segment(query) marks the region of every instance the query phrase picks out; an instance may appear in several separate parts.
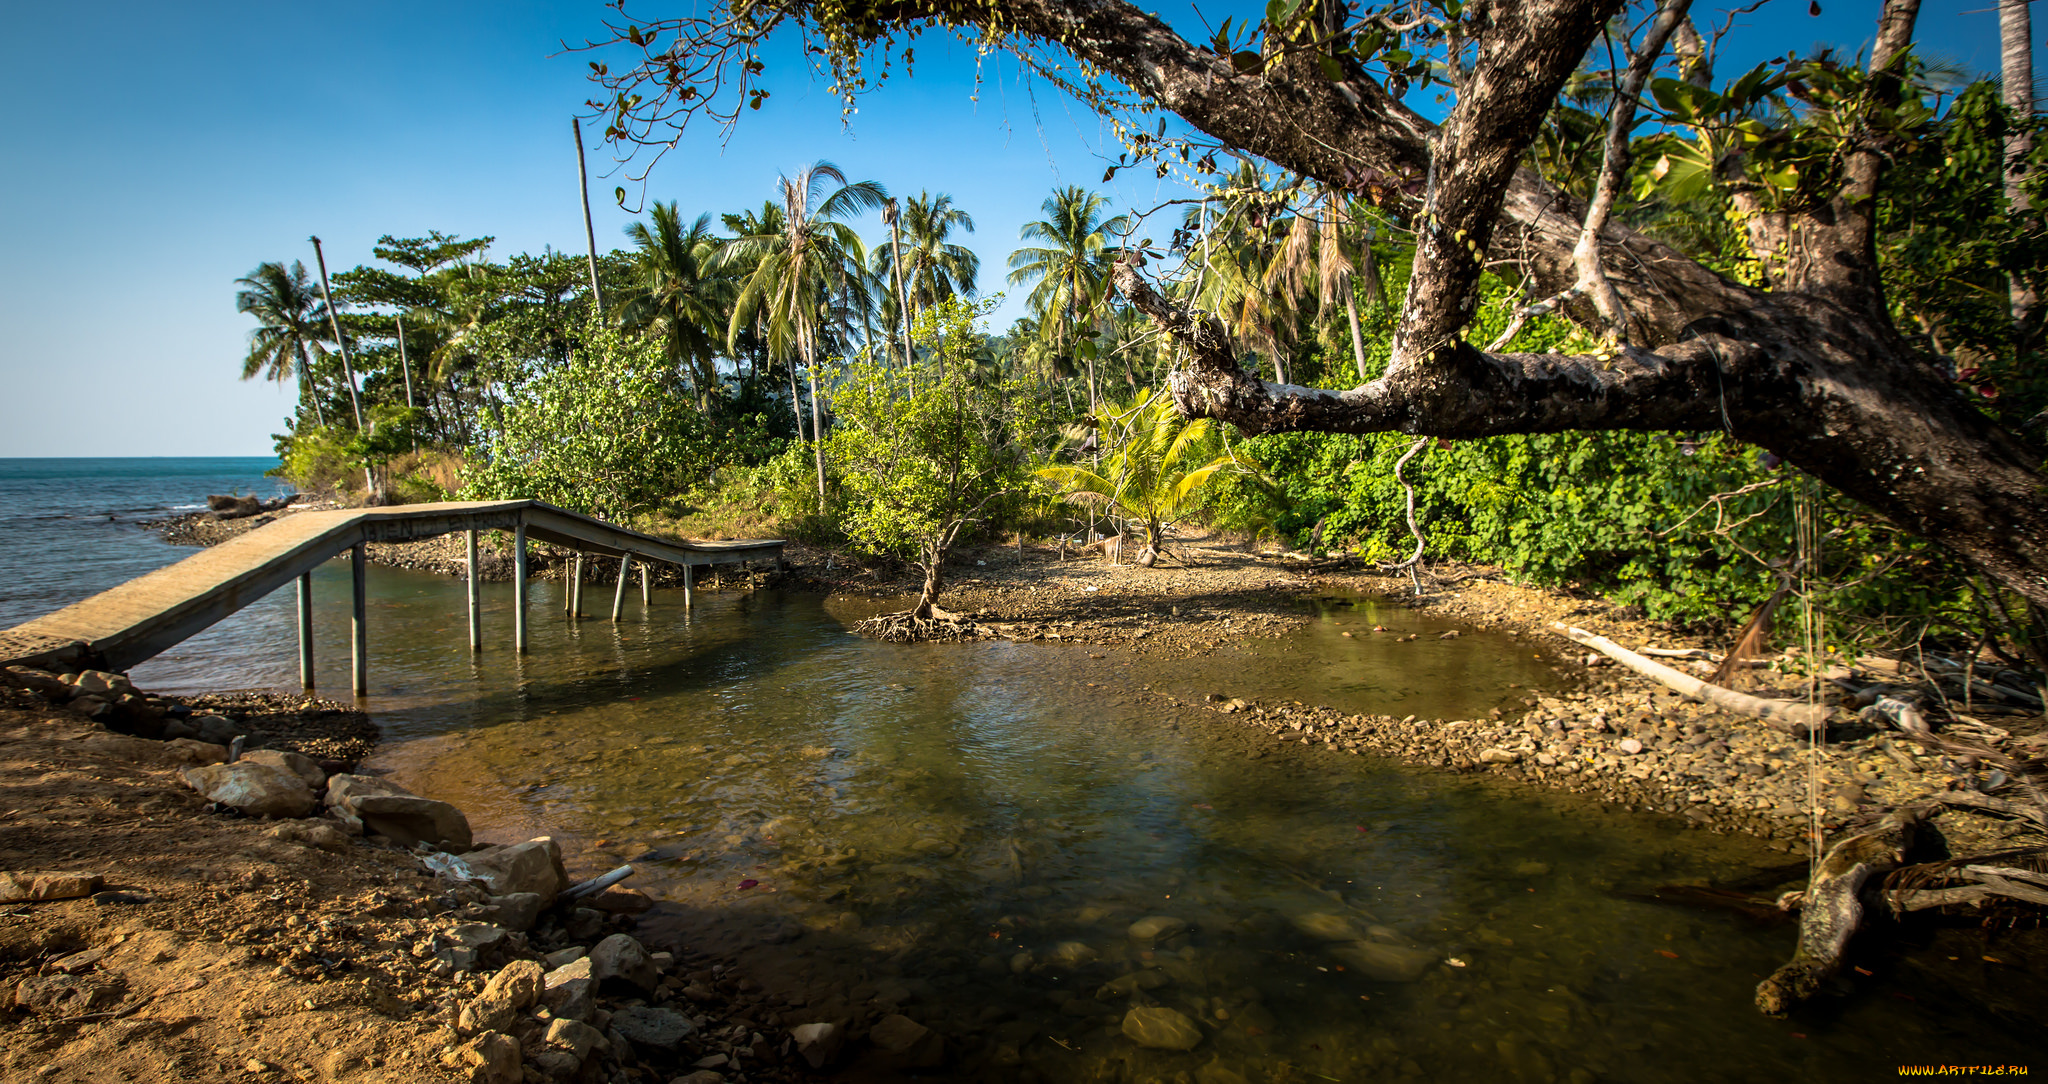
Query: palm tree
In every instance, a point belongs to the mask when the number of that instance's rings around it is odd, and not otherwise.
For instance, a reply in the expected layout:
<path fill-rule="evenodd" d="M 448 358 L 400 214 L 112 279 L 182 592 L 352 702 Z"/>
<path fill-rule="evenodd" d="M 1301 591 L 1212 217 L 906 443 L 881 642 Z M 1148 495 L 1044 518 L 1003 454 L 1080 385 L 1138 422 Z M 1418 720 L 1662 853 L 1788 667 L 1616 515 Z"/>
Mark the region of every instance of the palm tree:
<path fill-rule="evenodd" d="M 892 231 L 892 246 L 877 251 L 874 263 L 877 275 L 901 273 L 900 304 L 908 309 L 900 316 L 906 321 L 913 320 L 921 309 L 956 296 L 973 297 L 980 266 L 978 256 L 968 248 L 947 242 L 955 227 L 969 233 L 975 231 L 972 216 L 954 206 L 951 195 L 922 193 L 911 199 L 899 223 L 891 223 L 894 232 L 900 225 L 901 242 Z"/>
<path fill-rule="evenodd" d="M 1056 190 L 1041 206 L 1047 218 L 1025 224 L 1020 230 L 1020 239 L 1043 244 L 1014 250 L 1009 260 L 1009 282 L 1017 287 L 1036 283 L 1027 301 L 1041 317 L 1041 327 L 1053 336 L 1055 344 L 1075 351 L 1109 287 L 1109 265 L 1120 250 L 1110 239 L 1128 229 L 1123 215 L 1103 221 L 1100 216 L 1110 200 L 1075 185 Z M 1091 413 L 1099 403 L 1093 356 L 1087 358 L 1089 400 Z"/>
<path fill-rule="evenodd" d="M 295 375 L 302 404 L 310 399 L 320 427 L 327 426 L 311 366 L 313 359 L 326 357 L 326 313 L 301 262 L 295 260 L 288 270 L 280 262 L 264 262 L 247 275 L 234 281 L 243 288 L 236 295 L 236 311 L 255 316 L 259 325 L 251 334 L 251 348 L 244 361 L 241 379 L 252 380 L 260 374 L 279 383 Z"/>
<path fill-rule="evenodd" d="M 1126 406 L 1107 403 L 1096 413 L 1097 439 L 1108 452 L 1095 469 L 1072 465 L 1052 465 L 1034 473 L 1062 487 L 1062 497 L 1073 503 L 1099 508 L 1113 517 L 1144 529 L 1144 545 L 1136 560 L 1147 568 L 1156 563 L 1164 530 L 1196 507 L 1196 493 L 1219 471 L 1237 462 L 1228 452 L 1213 456 L 1216 432 L 1210 419 L 1185 419 L 1169 395 L 1145 389 Z"/>
<path fill-rule="evenodd" d="M 634 222 L 626 227 L 626 236 L 637 246 L 638 291 L 628 297 L 621 313 L 624 327 L 660 337 L 669 361 L 691 373 L 701 409 L 709 410 L 713 393 L 719 386 L 716 359 L 726 320 L 729 285 L 716 267 L 720 243 L 712 233 L 709 214 L 700 215 L 685 228 L 675 202 L 655 202 L 648 223 Z"/>
<path fill-rule="evenodd" d="M 740 289 L 729 323 L 728 342 L 757 319 L 771 357 L 803 363 L 812 382 L 812 436 L 816 454 L 821 513 L 826 502 L 822 438 L 822 410 L 817 400 L 815 368 L 822 340 L 830 328 L 832 298 L 843 291 L 845 254 L 861 250 L 859 234 L 839 219 L 854 212 L 881 207 L 887 192 L 874 181 L 848 183 L 839 168 L 822 160 L 793 176 L 778 177 L 781 230 L 740 236 L 727 245 L 727 258 L 751 267 Z"/>

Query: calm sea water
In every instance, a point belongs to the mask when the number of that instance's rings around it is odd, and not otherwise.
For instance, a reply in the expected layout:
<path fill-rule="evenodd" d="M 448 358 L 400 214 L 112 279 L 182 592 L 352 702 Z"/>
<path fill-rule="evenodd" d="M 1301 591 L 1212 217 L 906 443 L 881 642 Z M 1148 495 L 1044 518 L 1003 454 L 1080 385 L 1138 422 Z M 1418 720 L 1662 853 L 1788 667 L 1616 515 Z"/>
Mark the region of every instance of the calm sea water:
<path fill-rule="evenodd" d="M 1898 1064 L 2023 1062 L 2048 1044 L 2037 1010 L 2048 989 L 2026 961 L 2041 939 L 1991 941 L 1964 927 L 1869 943 L 1847 975 L 1793 1021 L 1764 1020 L 1748 1003 L 1755 982 L 1790 953 L 1792 929 L 1645 900 L 1657 884 L 1798 877 L 1756 841 L 1683 832 L 1669 820 L 1294 746 L 1261 752 L 1220 716 L 1161 704 L 1142 689 L 1335 703 L 1351 710 L 1462 716 L 1509 705 L 1549 673 L 1514 643 L 1481 632 L 1439 642 L 1436 623 L 1394 606 L 1327 605 L 1300 631 L 1188 662 L 1160 664 L 1058 644 L 889 645 L 847 633 L 875 604 L 768 591 L 702 594 L 691 612 L 671 590 L 628 602 L 622 622 L 564 617 L 558 583 L 535 584 L 532 652 L 510 653 L 510 585 L 484 584 L 485 652 L 467 650 L 462 583 L 376 567 L 369 574 L 370 710 L 386 734 L 371 768 L 466 809 L 484 839 L 557 835 L 580 875 L 630 860 L 663 906 L 651 926 L 741 959 L 756 982 L 828 1020 L 879 999 L 942 1031 L 953 1055 L 951 1079 L 1000 1082 L 1225 1080 L 1832 1081 L 1891 1076 Z M 36 614 L 185 555 L 134 524 L 235 488 L 272 493 L 253 460 L 0 461 L 0 622 Z M 139 683 L 163 690 L 288 686 L 296 677 L 290 591 L 278 593 L 135 671 Z M 321 691 L 346 692 L 348 567 L 333 561 L 315 574 Z M 1166 1006 L 1199 1023 L 1201 1043 L 1190 1053 L 1135 1048 L 1119 1027 L 1132 1006 Z M 1358 937 L 1424 954 L 1430 965 L 1404 983 L 1360 971 Z M 1128 932 L 1146 916 L 1186 922 L 1187 932 L 1154 944 Z M 1380 623 L 1425 634 L 1413 643 L 1345 634 Z"/>
<path fill-rule="evenodd" d="M 290 486 L 264 474 L 279 463 L 273 457 L 195 457 L 187 458 L 0 458 L 0 627 L 8 627 L 78 601 L 192 554 L 190 549 L 169 545 L 141 523 L 203 508 L 207 494 L 241 493 L 270 498 L 292 491 Z M 261 640 L 281 610 L 282 600 L 272 599 L 220 625 L 136 673 L 194 686 L 207 680 L 205 656 L 231 655 Z"/>

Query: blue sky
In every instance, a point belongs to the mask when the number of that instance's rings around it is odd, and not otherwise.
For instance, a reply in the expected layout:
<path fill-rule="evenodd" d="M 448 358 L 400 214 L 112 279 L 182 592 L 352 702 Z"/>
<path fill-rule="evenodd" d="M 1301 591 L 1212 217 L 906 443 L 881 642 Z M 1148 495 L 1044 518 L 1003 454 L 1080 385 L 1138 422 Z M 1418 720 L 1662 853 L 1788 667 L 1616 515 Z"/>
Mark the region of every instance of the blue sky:
<path fill-rule="evenodd" d="M 89 6 L 10 4 L 0 92 L 11 105 L 10 154 L 0 185 L 0 456 L 265 454 L 291 405 L 287 390 L 236 380 L 250 323 L 233 309 L 233 280 L 264 260 L 313 260 L 307 236 L 322 236 L 332 270 L 367 262 L 376 237 L 441 231 L 497 237 L 493 254 L 583 247 L 569 119 L 591 93 L 583 56 L 558 54 L 560 42 L 599 33 L 602 3 L 371 3 L 331 6 L 228 3 L 148 4 L 118 1 Z M 775 176 L 823 157 L 898 194 L 944 190 L 977 219 L 984 288 L 996 287 L 1019 228 L 1056 184 L 1097 184 L 1115 142 L 1095 118 L 1041 82 L 1032 87 L 1007 58 L 989 58 L 977 104 L 971 53 L 925 38 L 916 78 L 864 99 L 850 129 L 824 86 L 784 73 L 771 103 L 722 144 L 713 131 L 695 132 L 656 169 L 647 193 L 695 213 L 757 206 L 772 194 Z M 1832 42 L 1852 49 L 1869 40 L 1877 3 L 1824 0 L 1822 17 L 1808 16 L 1805 0 L 1774 0 L 1728 40 L 1723 76 L 1786 49 Z M 1995 0 L 1928 2 L 1920 19 L 1922 50 L 1984 70 L 1997 65 Z M 611 204 L 612 179 L 592 177 L 600 247 L 619 246 L 628 215 Z M 1144 173 L 1124 173 L 1107 190 L 1123 206 L 1174 195 Z M 1204 37 L 1199 20 L 1162 9 L 1190 37 Z M 1243 4 L 1201 9 L 1215 22 Z M 1000 329 L 1018 309 L 1014 297 L 996 319 Z"/>

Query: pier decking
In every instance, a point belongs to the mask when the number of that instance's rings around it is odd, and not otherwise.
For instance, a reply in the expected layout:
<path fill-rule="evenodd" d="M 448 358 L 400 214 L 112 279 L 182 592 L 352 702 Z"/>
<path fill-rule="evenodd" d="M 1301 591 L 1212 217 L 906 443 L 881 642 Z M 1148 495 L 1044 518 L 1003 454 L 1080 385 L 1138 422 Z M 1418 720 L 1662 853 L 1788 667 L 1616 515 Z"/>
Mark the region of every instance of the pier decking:
<path fill-rule="evenodd" d="M 695 567 L 781 559 L 782 540 L 679 542 L 657 538 L 533 500 L 443 503 L 295 513 L 60 610 L 0 633 L 0 663 L 126 671 L 293 581 L 298 581 L 302 683 L 313 688 L 312 569 L 347 551 L 353 566 L 353 685 L 358 696 L 367 692 L 364 543 L 417 540 L 460 531 L 468 532 L 470 639 L 472 650 L 482 650 L 476 558 L 478 530 L 506 530 L 514 533 L 515 649 L 527 650 L 527 541 L 538 540 L 575 549 L 575 580 L 568 595 L 571 613 L 580 613 L 582 554 L 619 558 L 620 576 L 611 616 L 617 620 L 632 562 L 641 561 L 646 595 L 645 563 L 654 560 L 683 568 L 686 606 L 692 601 Z"/>

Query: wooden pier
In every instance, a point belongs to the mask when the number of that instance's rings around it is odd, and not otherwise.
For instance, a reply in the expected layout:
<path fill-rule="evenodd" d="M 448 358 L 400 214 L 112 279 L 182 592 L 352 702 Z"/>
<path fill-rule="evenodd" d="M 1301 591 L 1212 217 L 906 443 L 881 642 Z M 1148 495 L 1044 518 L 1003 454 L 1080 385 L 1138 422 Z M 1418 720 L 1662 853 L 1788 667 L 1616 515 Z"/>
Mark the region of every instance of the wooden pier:
<path fill-rule="evenodd" d="M 697 566 L 781 561 L 782 540 L 683 542 L 660 539 L 533 500 L 445 503 L 294 513 L 95 596 L 0 633 L 0 665 L 21 664 L 68 670 L 93 668 L 124 672 L 292 582 L 297 584 L 299 658 L 303 687 L 314 688 L 312 570 L 346 551 L 352 568 L 352 685 L 358 697 L 367 693 L 367 647 L 364 544 L 416 540 L 467 531 L 469 644 L 473 651 L 484 648 L 477 569 L 479 530 L 505 530 L 514 534 L 514 649 L 527 650 L 528 604 L 527 544 L 534 539 L 573 549 L 575 575 L 564 594 L 571 614 L 580 616 L 583 555 L 617 558 L 620 577 L 611 616 L 618 621 L 633 563 L 641 564 L 643 602 L 651 600 L 646 566 L 651 562 L 673 563 L 684 570 L 684 606 L 692 603 Z"/>

